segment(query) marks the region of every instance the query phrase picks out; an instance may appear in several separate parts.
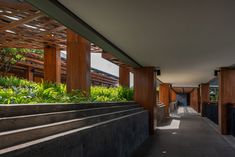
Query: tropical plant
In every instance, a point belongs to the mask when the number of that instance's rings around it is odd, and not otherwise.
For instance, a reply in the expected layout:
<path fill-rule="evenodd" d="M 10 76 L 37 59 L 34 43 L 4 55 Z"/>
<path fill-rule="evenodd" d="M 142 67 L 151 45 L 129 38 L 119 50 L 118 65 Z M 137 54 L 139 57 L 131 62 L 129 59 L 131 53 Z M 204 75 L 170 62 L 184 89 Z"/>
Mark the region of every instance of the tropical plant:
<path fill-rule="evenodd" d="M 92 102 L 100 102 L 123 101 L 128 101 L 133 100 L 133 89 L 126 88 L 122 87 L 101 87 L 99 86 L 91 87 L 91 92 L 90 97 L 86 97 L 84 92 L 79 90 L 75 90 L 70 93 L 67 93 L 65 84 L 57 84 L 45 82 L 39 83 L 32 82 L 12 76 L 10 77 L 0 77 L 0 104 L 10 104 L 23 103 L 27 104 L 46 103 L 56 103 L 60 102 L 61 103 L 65 102 L 69 103 Z"/>
<path fill-rule="evenodd" d="M 24 54 L 23 56 L 24 50 L 25 49 L 11 48 L 2 48 L 0 51 L 0 61 L 1 65 L 0 66 L 0 70 L 4 71 L 4 74 L 10 70 L 11 66 L 19 61 L 23 60 L 24 58 Z"/>
<path fill-rule="evenodd" d="M 25 59 L 25 57 L 26 53 L 30 53 L 43 54 L 43 51 L 41 50 L 33 49 L 17 48 L 3 48 L 1 49 L 0 50 L 0 70 L 3 71 L 3 75 L 4 75 L 8 72 L 9 72 L 12 66 L 13 65 L 20 61 L 26 60 Z"/>
<path fill-rule="evenodd" d="M 133 100 L 133 93 L 134 95 L 133 89 L 131 89 L 119 86 L 120 87 L 104 87 L 96 86 L 91 88 L 91 100 L 94 101 L 100 102 L 115 101 L 128 101 Z"/>

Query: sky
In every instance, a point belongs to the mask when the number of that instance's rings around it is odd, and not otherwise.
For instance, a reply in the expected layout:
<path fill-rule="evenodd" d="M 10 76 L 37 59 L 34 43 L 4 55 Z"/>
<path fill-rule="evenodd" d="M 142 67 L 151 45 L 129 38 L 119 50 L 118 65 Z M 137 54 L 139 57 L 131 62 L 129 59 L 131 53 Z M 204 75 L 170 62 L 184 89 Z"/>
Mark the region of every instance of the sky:
<path fill-rule="evenodd" d="M 91 53 L 91 67 L 105 72 L 116 76 L 119 77 L 119 67 L 116 65 L 101 57 L 101 53 Z"/>

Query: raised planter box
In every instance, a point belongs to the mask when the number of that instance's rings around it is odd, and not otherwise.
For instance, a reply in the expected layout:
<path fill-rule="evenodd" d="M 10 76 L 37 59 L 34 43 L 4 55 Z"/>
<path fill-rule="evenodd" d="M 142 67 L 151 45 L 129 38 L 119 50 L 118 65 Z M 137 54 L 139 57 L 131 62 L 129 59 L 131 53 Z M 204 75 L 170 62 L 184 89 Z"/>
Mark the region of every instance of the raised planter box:
<path fill-rule="evenodd" d="M 123 105 L 127 105 L 136 104 L 132 101 L 128 102 L 109 102 L 101 103 L 103 102 L 93 103 L 81 103 L 77 104 L 67 103 L 54 103 L 30 104 L 0 104 L 0 117 L 6 117 L 18 115 L 25 115 L 43 113 L 52 112 L 63 111 L 81 109 L 88 109 L 100 107 L 114 106 Z"/>
<path fill-rule="evenodd" d="M 165 112 L 165 105 L 163 104 L 156 104 L 155 111 L 156 122 L 155 127 L 159 125 L 164 118 Z"/>
<path fill-rule="evenodd" d="M 204 103 L 202 107 L 203 107 L 203 111 L 202 116 L 205 117 L 206 117 L 215 123 L 218 124 L 218 104 L 216 103 Z"/>
<path fill-rule="evenodd" d="M 235 135 L 235 105 L 234 104 L 230 104 L 229 106 L 228 104 L 228 126 L 229 134 L 233 135 L 234 137 Z"/>

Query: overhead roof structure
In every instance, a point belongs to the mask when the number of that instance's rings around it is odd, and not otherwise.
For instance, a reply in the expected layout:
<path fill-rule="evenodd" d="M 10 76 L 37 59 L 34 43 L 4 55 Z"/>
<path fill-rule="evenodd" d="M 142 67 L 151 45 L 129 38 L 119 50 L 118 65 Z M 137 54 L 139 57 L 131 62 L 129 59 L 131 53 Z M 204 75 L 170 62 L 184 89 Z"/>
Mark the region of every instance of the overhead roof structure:
<path fill-rule="evenodd" d="M 31 5 L 21 0 L 0 0 L 0 48 L 12 47 L 17 48 L 42 49 L 43 49 L 47 46 L 55 46 L 64 53 L 66 52 L 67 32 L 66 34 L 67 27 L 62 24 L 58 22 L 54 19 Z M 102 53 L 102 56 L 107 56 L 103 58 L 108 60 L 117 65 L 122 65 L 128 67 L 129 66 L 108 52 L 106 52 L 102 49 L 93 43 L 91 43 L 91 53 Z"/>
<path fill-rule="evenodd" d="M 235 6 L 234 1 L 230 0 L 217 1 L 207 0 L 186 0 L 176 1 L 172 0 L 138 1 L 127 1 L 121 0 L 117 1 L 103 0 L 96 1 L 86 0 L 58 0 L 56 5 L 60 5 L 65 10 L 70 12 L 88 25 L 111 43 L 116 46 L 126 54 L 142 66 L 153 66 L 161 68 L 161 75 L 159 78 L 164 82 L 170 83 L 174 86 L 196 86 L 201 83 L 209 81 L 213 76 L 214 70 L 220 67 L 231 66 L 235 61 L 235 30 Z M 26 0 L 32 3 L 33 0 Z"/>
<path fill-rule="evenodd" d="M 0 47 L 28 48 L 33 49 L 44 49 L 44 47 L 48 45 L 52 46 L 56 45 L 60 50 L 66 50 L 66 27 L 37 9 L 33 7 L 29 4 L 16 0 L 1 0 L 0 3 Z M 103 51 L 102 49 L 91 43 L 91 52 L 96 53 L 102 53 Z"/>

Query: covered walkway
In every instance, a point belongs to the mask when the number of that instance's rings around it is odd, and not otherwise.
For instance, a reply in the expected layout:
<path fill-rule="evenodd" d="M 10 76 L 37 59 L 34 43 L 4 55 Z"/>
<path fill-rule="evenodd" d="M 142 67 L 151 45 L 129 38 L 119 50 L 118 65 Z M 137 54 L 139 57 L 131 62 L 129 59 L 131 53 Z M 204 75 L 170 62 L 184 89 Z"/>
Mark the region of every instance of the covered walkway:
<path fill-rule="evenodd" d="M 103 157 L 129 157 L 134 152 L 134 157 L 172 156 L 188 157 L 192 156 L 203 157 L 235 157 L 235 145 L 231 142 L 234 138 L 226 135 L 235 135 L 235 38 L 235 3 L 231 1 L 191 0 L 176 1 L 172 0 L 138 1 L 139 2 L 101 0 L 96 2 L 87 0 L 50 0 L 46 1 L 30 0 L 0 0 L 0 48 L 19 48 L 40 49 L 43 53 L 44 61 L 40 60 L 37 64 L 30 64 L 20 71 L 27 79 L 33 81 L 36 72 L 40 73 L 44 81 L 59 84 L 62 80 L 62 73 L 66 82 L 66 92 L 71 93 L 75 92 L 86 97 L 90 100 L 91 90 L 91 52 L 101 53 L 102 58 L 106 59 L 119 66 L 119 85 L 129 89 L 131 81 L 133 83 L 132 102 L 127 102 L 127 108 L 122 106 L 126 103 L 120 102 L 98 103 L 94 100 L 87 106 L 83 103 L 66 105 L 58 103 L 52 105 L 48 104 L 31 105 L 18 105 L 12 110 L 11 105 L 3 105 L 4 110 L 0 109 L 0 157 L 11 157 Z M 155 129 L 155 122 L 169 116 L 164 123 Z M 66 51 L 66 67 L 61 60 L 61 51 Z M 174 114 L 170 114 L 175 108 L 177 104 L 193 107 L 181 107 Z M 201 115 L 209 118 L 219 125 L 215 127 L 205 118 L 201 117 Z M 20 99 L 36 97 L 37 93 L 32 95 L 29 87 L 29 96 Z M 14 100 L 9 93 L 11 100 L 3 102 L 10 103 Z M 54 91 L 46 92 L 54 96 Z M 13 85 L 11 90 L 17 91 Z M 6 94 L 3 90 L 1 98 Z M 4 53 L 5 58 L 11 58 Z M 214 84 L 211 84 L 212 80 L 216 80 Z M 67 103 L 67 98 L 62 101 Z M 45 100 L 50 99 L 45 96 Z"/>
<path fill-rule="evenodd" d="M 235 152 L 235 148 L 232 144 L 234 138 L 229 136 L 223 136 L 218 133 L 215 127 L 207 120 L 198 115 L 192 108 L 188 107 L 181 107 L 176 114 L 172 115 L 172 118 L 163 123 L 164 124 L 157 129 L 155 135 L 149 137 L 149 138 L 140 148 L 133 156 L 134 157 L 187 157 L 234 157 Z"/>

